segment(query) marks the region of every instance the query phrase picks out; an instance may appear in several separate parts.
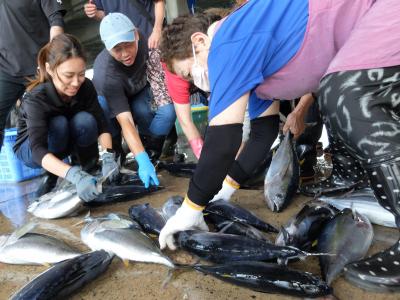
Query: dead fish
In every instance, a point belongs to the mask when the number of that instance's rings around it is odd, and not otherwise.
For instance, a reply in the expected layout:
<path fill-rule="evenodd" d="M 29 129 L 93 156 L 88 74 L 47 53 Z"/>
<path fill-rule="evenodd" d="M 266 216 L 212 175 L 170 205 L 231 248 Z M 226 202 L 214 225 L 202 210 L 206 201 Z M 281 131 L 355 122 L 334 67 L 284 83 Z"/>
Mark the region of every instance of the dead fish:
<path fill-rule="evenodd" d="M 95 206 L 109 203 L 113 203 L 122 201 L 126 201 L 135 200 L 157 191 L 161 190 L 165 187 L 159 186 L 150 186 L 149 188 L 145 188 L 142 182 L 135 184 L 124 184 L 120 185 L 112 183 L 113 184 L 103 185 L 102 192 L 97 198 L 85 204 L 91 206 Z"/>
<path fill-rule="evenodd" d="M 278 246 L 259 240 L 237 235 L 220 233 L 190 230 L 178 232 L 175 236 L 176 242 L 179 247 L 203 259 L 218 263 L 238 261 L 255 261 L 278 260 L 284 263 L 290 259 L 301 258 L 315 254 L 309 254 L 293 247 Z"/>
<path fill-rule="evenodd" d="M 340 212 L 331 220 L 326 223 L 318 240 L 317 250 L 320 252 L 336 254 L 331 256 L 320 256 L 319 258 L 323 277 L 329 285 L 340 273 L 346 264 L 359 260 L 365 256 L 372 242 L 373 236 L 373 231 L 372 226 L 367 217 L 364 216 L 355 211 L 355 213 L 349 209 L 345 209 Z"/>
<path fill-rule="evenodd" d="M 194 163 L 189 163 L 173 162 L 169 162 L 159 161 L 157 165 L 160 169 L 163 169 L 167 170 L 170 174 L 178 177 L 182 177 L 191 178 L 193 175 L 198 164 Z"/>
<path fill-rule="evenodd" d="M 128 220 L 123 220 L 113 219 L 107 220 L 105 216 L 100 219 L 94 219 L 85 225 L 81 232 L 82 241 L 94 251 L 97 250 L 104 250 L 114 254 L 124 260 L 124 262 L 129 260 L 141 262 L 149 262 L 162 264 L 173 269 L 174 265 L 170 259 L 166 257 L 150 238 L 143 232 L 134 227 Z"/>
<path fill-rule="evenodd" d="M 275 244 L 282 246 L 293 246 L 305 251 L 309 251 L 321 232 L 324 224 L 335 216 L 338 210 L 323 202 L 312 201 L 304 205 L 304 207 L 284 225 L 281 229 L 276 238 Z"/>
<path fill-rule="evenodd" d="M 69 187 L 61 189 L 57 191 L 48 193 L 42 196 L 35 201 L 31 203 L 27 209 L 29 212 L 37 217 L 47 219 L 53 219 L 60 218 L 79 212 L 83 207 L 84 203 L 79 197 L 74 186 L 69 186 Z"/>
<path fill-rule="evenodd" d="M 56 264 L 44 272 L 39 275 L 23 287 L 15 294 L 12 296 L 11 300 L 43 300 L 64 299 L 71 294 L 106 271 L 111 262 L 113 257 L 104 251 L 89 252 Z"/>
<path fill-rule="evenodd" d="M 279 212 L 291 201 L 297 190 L 300 176 L 298 159 L 292 140 L 292 136 L 289 132 L 281 143 L 276 153 L 273 157 L 267 173 L 265 177 L 264 188 L 264 194 L 267 205 L 272 211 Z"/>
<path fill-rule="evenodd" d="M 176 195 L 177 196 L 172 196 L 167 199 L 167 200 L 163 205 L 161 209 L 161 212 L 165 219 L 166 220 L 167 220 L 174 215 L 183 202 L 184 198 L 180 196 Z"/>
<path fill-rule="evenodd" d="M 347 265 L 344 269 L 345 278 L 353 284 L 368 291 L 377 292 L 400 292 L 400 274 L 399 270 L 400 266 L 400 239 L 391 247 L 362 260 Z"/>
<path fill-rule="evenodd" d="M 62 241 L 47 235 L 29 232 L 35 227 L 35 224 L 29 223 L 13 232 L 11 235 L 4 235 L 0 236 L 0 262 L 11 264 L 43 265 L 58 262 L 75 257 L 81 254 L 79 251 L 69 246 Z"/>
<path fill-rule="evenodd" d="M 256 262 L 252 261 L 248 262 L 231 262 L 221 265 L 210 266 L 206 265 L 195 265 L 194 268 L 203 273 L 211 275 L 221 280 L 256 291 L 266 293 L 274 293 L 302 297 L 309 297 L 313 298 L 328 295 L 332 293 L 332 289 L 323 281 L 319 278 L 310 273 L 297 271 L 286 267 L 275 264 L 260 262 Z"/>
<path fill-rule="evenodd" d="M 278 230 L 273 226 L 263 221 L 251 212 L 243 208 L 236 204 L 223 200 L 217 200 L 209 203 L 206 207 L 204 211 L 205 215 L 210 214 L 215 214 L 225 218 L 226 219 L 245 224 L 250 225 L 260 230 L 267 232 L 278 232 Z"/>
<path fill-rule="evenodd" d="M 260 231 L 254 227 L 250 225 L 236 222 L 229 220 L 214 214 L 209 214 L 207 220 L 211 220 L 213 224 L 215 229 L 220 233 L 233 234 L 238 235 L 242 235 L 250 238 L 257 239 L 269 242 L 266 236 Z"/>
<path fill-rule="evenodd" d="M 161 214 L 147 203 L 144 204 L 134 205 L 129 208 L 129 215 L 131 219 L 139 223 L 144 231 L 145 232 L 151 234 L 159 235 L 161 230 L 165 225 L 166 221 L 162 214 Z"/>
<path fill-rule="evenodd" d="M 354 209 L 361 214 L 366 216 L 370 221 L 371 223 L 388 227 L 397 228 L 394 215 L 390 212 L 382 207 L 379 203 L 374 194 L 372 190 L 368 188 L 340 195 L 328 197 L 329 196 L 320 196 L 317 198 L 321 201 L 328 203 L 333 206 L 340 210 L 347 208 Z"/>

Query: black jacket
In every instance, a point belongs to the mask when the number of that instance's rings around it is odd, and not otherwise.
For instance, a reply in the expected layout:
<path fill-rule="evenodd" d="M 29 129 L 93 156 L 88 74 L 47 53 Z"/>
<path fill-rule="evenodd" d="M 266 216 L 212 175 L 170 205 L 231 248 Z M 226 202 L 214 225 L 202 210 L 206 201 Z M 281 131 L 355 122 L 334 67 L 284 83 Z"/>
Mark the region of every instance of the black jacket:
<path fill-rule="evenodd" d="M 49 152 L 48 147 L 48 123 L 51 118 L 61 115 L 70 120 L 75 114 L 81 111 L 85 111 L 92 114 L 97 122 L 98 135 L 109 132 L 105 118 L 97 99 L 97 94 L 91 81 L 87 78 L 80 88 L 76 96 L 68 103 L 62 100 L 59 96 L 52 82 L 51 81 L 40 84 L 31 91 L 24 94 L 19 112 L 17 140 L 13 150 L 16 151 L 25 140 L 29 137 L 30 146 L 32 151 L 32 155 L 35 162 L 40 165 L 43 158 Z"/>

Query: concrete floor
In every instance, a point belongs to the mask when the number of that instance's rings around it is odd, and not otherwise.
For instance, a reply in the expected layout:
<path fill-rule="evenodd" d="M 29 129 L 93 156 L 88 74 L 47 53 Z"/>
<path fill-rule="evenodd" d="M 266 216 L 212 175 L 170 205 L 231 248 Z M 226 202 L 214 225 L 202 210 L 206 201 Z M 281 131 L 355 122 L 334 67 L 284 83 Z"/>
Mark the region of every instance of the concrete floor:
<path fill-rule="evenodd" d="M 210 276 L 206 276 L 195 271 L 188 271 L 177 275 L 163 288 L 163 282 L 167 277 L 168 271 L 166 267 L 154 264 L 132 263 L 127 267 L 117 258 L 112 263 L 109 269 L 101 276 L 86 286 L 71 298 L 75 300 L 82 299 L 177 299 L 232 299 L 295 299 L 288 296 L 264 294 L 225 283 Z M 176 178 L 163 171 L 159 173 L 162 184 L 166 187 L 164 190 L 138 200 L 99 207 L 91 210 L 91 215 L 96 216 L 111 212 L 116 212 L 126 214 L 131 205 L 149 202 L 154 207 L 160 207 L 169 196 L 176 195 L 184 195 L 188 185 L 188 179 Z M 264 203 L 262 190 L 252 191 L 241 190 L 234 196 L 233 201 L 256 213 L 259 217 L 277 226 L 283 225 L 293 214 L 297 213 L 309 198 L 297 196 L 289 207 L 283 212 L 278 214 L 270 212 Z M 4 194 L 4 186 L 2 184 L 3 193 L 0 197 L 0 234 L 9 233 L 16 227 L 30 220 L 36 219 L 25 213 L 25 208 L 31 196 L 27 195 L 17 198 Z M 28 266 L 0 264 L 0 299 L 6 299 L 37 275 L 45 270 L 45 266 Z M 87 247 L 80 242 L 79 233 L 82 225 L 75 226 L 87 212 L 82 212 L 79 216 L 57 220 L 35 220 L 39 223 L 38 232 L 47 233 L 62 239 L 84 251 L 88 251 Z M 363 291 L 347 283 L 342 277 L 333 282 L 334 293 L 337 298 L 343 300 L 389 300 L 400 299 L 399 294 L 377 294 Z M 375 240 L 369 253 L 373 253 L 394 243 L 398 237 L 397 231 L 379 226 L 375 226 Z M 316 258 L 310 258 L 290 265 L 294 268 L 319 274 L 318 262 Z M 194 261 L 193 257 L 181 251 L 173 252 L 166 251 L 174 260 L 184 263 Z M 24 184 L 20 195 L 29 190 L 33 191 L 38 182 L 32 181 Z"/>

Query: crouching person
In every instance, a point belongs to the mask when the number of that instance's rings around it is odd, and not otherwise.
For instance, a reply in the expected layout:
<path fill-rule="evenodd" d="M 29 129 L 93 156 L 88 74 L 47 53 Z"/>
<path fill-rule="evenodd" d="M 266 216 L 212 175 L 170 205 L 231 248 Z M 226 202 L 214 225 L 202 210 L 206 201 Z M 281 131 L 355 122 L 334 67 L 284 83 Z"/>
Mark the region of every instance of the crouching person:
<path fill-rule="evenodd" d="M 128 17 L 120 13 L 111 13 L 102 19 L 100 26 L 100 36 L 106 48 L 97 56 L 94 65 L 94 76 L 93 81 L 99 96 L 99 101 L 106 115 L 113 138 L 113 144 L 116 151 L 124 157 L 121 147 L 121 131 L 130 150 L 135 156 L 138 166 L 138 174 L 146 187 L 159 184 L 154 167 L 151 160 L 156 160 L 160 156 L 165 138 L 174 124 L 176 117 L 172 102 L 166 91 L 163 72 L 157 73 L 152 67 L 152 63 L 157 60 L 152 60 L 152 55 L 158 55 L 153 51 L 149 52 L 146 39 L 135 27 Z"/>
<path fill-rule="evenodd" d="M 31 168 L 37 168 L 42 167 L 47 171 L 46 178 L 39 190 L 38 194 L 48 193 L 55 185 L 58 177 L 62 177 L 76 185 L 78 194 L 82 200 L 87 201 L 93 200 L 99 193 L 96 187 L 96 178 L 85 171 L 92 160 L 98 158 L 98 138 L 103 149 L 102 156 L 102 174 L 114 177 L 118 174 L 118 168 L 112 148 L 112 141 L 102 109 L 98 103 L 96 91 L 91 81 L 85 77 L 86 61 L 82 46 L 75 37 L 62 33 L 41 49 L 38 55 L 38 64 L 39 68 L 37 76 L 29 85 L 22 101 L 18 123 L 18 134 L 14 150 L 18 158 Z M 69 165 L 61 160 L 73 153 L 82 167 Z"/>

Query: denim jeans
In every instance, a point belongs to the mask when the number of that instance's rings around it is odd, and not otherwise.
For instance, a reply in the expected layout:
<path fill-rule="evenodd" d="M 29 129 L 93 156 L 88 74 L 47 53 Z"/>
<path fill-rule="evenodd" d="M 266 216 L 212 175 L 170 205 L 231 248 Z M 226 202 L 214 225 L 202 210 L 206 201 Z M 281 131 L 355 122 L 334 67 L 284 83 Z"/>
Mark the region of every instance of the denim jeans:
<path fill-rule="evenodd" d="M 94 117 L 89 113 L 83 111 L 77 113 L 74 117 L 69 120 L 64 116 L 56 116 L 49 120 L 48 127 L 48 150 L 60 159 L 64 158 L 70 154 L 74 145 L 81 147 L 87 147 L 95 143 L 98 137 L 97 123 Z M 16 152 L 16 156 L 21 160 L 29 167 L 34 168 L 38 168 L 42 167 L 33 160 L 29 139 L 29 138 L 24 141 Z"/>
<path fill-rule="evenodd" d="M 151 104 L 152 98 L 150 87 L 147 85 L 145 88 L 130 99 L 129 103 L 132 115 L 137 126 L 140 134 L 158 136 L 166 136 L 174 125 L 176 116 L 173 104 L 164 105 L 153 109 Z M 98 100 L 105 114 L 112 136 L 114 137 L 120 134 L 121 130 L 116 118 L 111 118 L 111 114 L 110 109 L 105 97 L 99 95 Z"/>
<path fill-rule="evenodd" d="M 0 71 L 0 151 L 3 143 L 4 134 L 4 130 L 8 115 L 18 99 L 22 96 L 25 90 L 26 79 L 22 77 L 13 77 L 7 74 Z"/>

